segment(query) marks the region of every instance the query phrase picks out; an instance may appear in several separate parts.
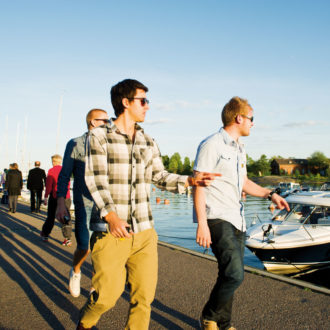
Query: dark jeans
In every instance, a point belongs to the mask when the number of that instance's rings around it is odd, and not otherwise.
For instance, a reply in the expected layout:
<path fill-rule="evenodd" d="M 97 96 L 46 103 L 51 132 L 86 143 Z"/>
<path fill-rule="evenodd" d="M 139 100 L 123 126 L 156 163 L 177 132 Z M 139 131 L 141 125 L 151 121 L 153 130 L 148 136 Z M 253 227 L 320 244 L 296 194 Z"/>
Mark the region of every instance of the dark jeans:
<path fill-rule="evenodd" d="M 30 190 L 30 205 L 31 211 L 40 211 L 41 200 L 42 196 L 42 190 L 38 190 L 32 189 L 34 190 Z"/>
<path fill-rule="evenodd" d="M 44 236 L 49 236 L 54 226 L 56 209 L 57 205 L 57 199 L 56 199 L 51 195 L 50 194 L 48 201 L 47 217 L 45 222 L 42 228 L 42 232 Z M 71 238 L 72 230 L 72 223 L 71 218 L 70 220 L 67 224 L 63 225 L 62 226 L 62 232 L 63 236 L 66 240 Z M 71 201 L 70 199 L 65 199 L 65 204 L 68 210 L 70 209 Z"/>
<path fill-rule="evenodd" d="M 214 254 L 218 262 L 218 277 L 210 295 L 210 297 L 203 310 L 202 314 L 205 319 L 216 321 L 220 329 L 229 329 L 231 320 L 232 304 L 235 290 L 237 289 L 244 279 L 244 262 L 243 262 L 245 242 L 245 232 L 238 230 L 229 222 L 219 219 L 209 219 L 208 224 L 210 229 L 212 242 L 211 247 Z"/>
<path fill-rule="evenodd" d="M 9 210 L 13 211 L 11 212 L 16 212 L 17 206 L 18 195 L 9 195 L 8 200 L 9 198 Z"/>

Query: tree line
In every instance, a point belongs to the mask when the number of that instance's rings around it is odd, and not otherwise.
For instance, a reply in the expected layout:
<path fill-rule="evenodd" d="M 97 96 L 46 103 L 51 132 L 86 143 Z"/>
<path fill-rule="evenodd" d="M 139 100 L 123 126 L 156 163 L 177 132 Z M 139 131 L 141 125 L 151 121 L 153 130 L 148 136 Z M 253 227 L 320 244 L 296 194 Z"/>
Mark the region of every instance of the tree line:
<path fill-rule="evenodd" d="M 330 178 L 330 161 L 323 153 L 319 151 L 315 151 L 311 156 L 307 158 L 308 164 L 309 169 L 310 169 L 309 173 L 301 173 L 297 169 L 292 175 L 298 177 L 303 176 L 311 176 L 316 175 L 321 176 L 321 173 L 323 173 L 323 176 Z M 274 159 L 284 159 L 280 156 L 274 156 L 268 159 L 266 155 L 262 155 L 258 160 L 254 160 L 247 155 L 247 170 L 249 175 L 260 176 L 271 175 L 271 164 Z M 283 175 L 286 173 L 279 173 Z"/>
<path fill-rule="evenodd" d="M 167 155 L 162 156 L 164 166 L 169 172 L 178 174 L 187 175 L 192 175 L 194 162 L 189 159 L 189 157 L 184 157 L 183 162 L 180 155 L 177 151 L 170 157 Z M 247 171 L 249 176 L 261 176 L 271 175 L 271 164 L 274 159 L 284 159 L 280 156 L 274 156 L 268 159 L 266 155 L 262 155 L 258 160 L 254 160 L 247 155 Z M 330 161 L 323 153 L 319 151 L 315 151 L 311 156 L 307 158 L 308 162 L 308 166 L 315 172 L 322 172 L 325 176 L 330 178 Z M 298 170 L 293 174 L 297 177 L 301 175 Z"/>
<path fill-rule="evenodd" d="M 180 154 L 177 152 L 170 157 L 166 155 L 162 156 L 163 163 L 166 170 L 172 173 L 174 173 L 182 175 L 191 175 L 193 171 L 193 161 L 190 161 L 189 157 L 184 157 L 183 163 Z"/>

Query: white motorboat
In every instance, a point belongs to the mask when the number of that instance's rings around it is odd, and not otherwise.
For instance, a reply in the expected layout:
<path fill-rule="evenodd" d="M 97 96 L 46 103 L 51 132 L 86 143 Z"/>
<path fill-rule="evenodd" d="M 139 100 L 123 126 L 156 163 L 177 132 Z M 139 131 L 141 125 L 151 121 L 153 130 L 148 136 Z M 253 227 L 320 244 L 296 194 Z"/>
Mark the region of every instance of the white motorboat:
<path fill-rule="evenodd" d="M 291 194 L 294 193 L 301 191 L 301 187 L 299 183 L 293 182 L 280 182 L 276 188 L 276 192 L 283 197 L 286 197 Z"/>
<path fill-rule="evenodd" d="M 283 274 L 297 273 L 311 269 L 330 265 L 330 191 L 309 191 L 289 195 L 286 199 L 290 206 L 290 211 L 282 210 L 275 214 L 272 219 L 251 226 L 247 231 L 247 236 L 246 245 L 263 263 L 267 270 L 274 273 Z"/>

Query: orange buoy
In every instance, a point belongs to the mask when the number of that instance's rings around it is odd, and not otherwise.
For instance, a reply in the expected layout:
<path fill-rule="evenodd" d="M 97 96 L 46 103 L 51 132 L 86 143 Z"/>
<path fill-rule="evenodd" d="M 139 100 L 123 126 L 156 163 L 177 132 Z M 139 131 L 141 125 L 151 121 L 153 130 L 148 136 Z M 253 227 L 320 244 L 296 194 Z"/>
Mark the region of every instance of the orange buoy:
<path fill-rule="evenodd" d="M 156 203 L 159 204 L 161 200 L 160 197 L 156 197 Z"/>
<path fill-rule="evenodd" d="M 170 204 L 170 200 L 168 199 L 164 199 L 164 204 Z"/>
<path fill-rule="evenodd" d="M 153 186 L 152 191 L 155 191 L 155 187 L 154 188 Z"/>
<path fill-rule="evenodd" d="M 275 205 L 274 204 L 270 204 L 268 208 L 269 208 L 269 210 L 273 213 L 275 209 Z"/>

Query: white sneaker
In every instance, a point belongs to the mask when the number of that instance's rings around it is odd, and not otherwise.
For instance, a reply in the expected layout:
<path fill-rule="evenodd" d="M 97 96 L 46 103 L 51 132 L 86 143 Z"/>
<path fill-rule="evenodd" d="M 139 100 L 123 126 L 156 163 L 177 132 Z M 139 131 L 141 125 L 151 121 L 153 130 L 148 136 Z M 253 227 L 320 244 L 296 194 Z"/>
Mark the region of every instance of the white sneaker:
<path fill-rule="evenodd" d="M 78 273 L 78 274 L 74 272 L 73 267 L 70 271 L 69 280 L 69 288 L 70 294 L 74 297 L 79 297 L 80 293 L 80 288 L 81 272 Z"/>

